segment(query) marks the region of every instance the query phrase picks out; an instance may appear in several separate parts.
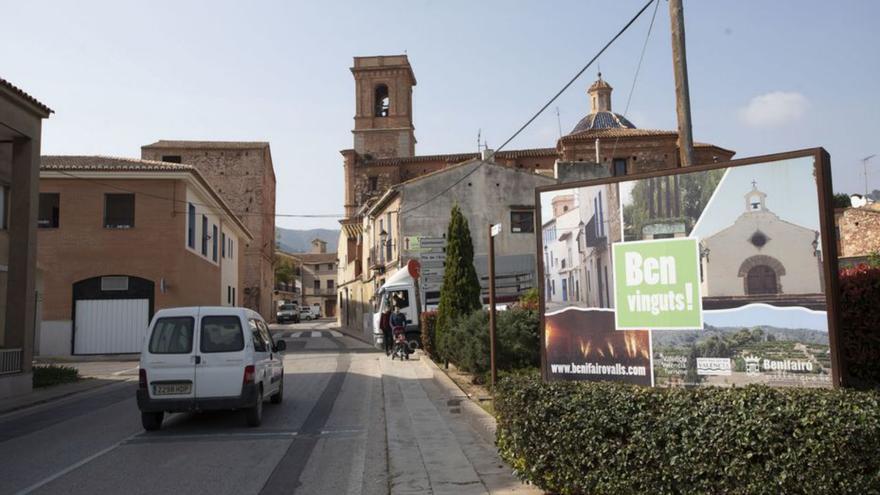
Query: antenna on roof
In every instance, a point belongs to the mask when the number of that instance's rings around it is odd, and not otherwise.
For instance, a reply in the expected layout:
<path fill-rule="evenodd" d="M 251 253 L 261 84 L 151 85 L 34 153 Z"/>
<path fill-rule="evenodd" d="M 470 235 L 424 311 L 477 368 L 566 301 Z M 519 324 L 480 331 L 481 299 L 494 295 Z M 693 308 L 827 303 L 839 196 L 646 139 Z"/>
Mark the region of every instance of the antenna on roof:
<path fill-rule="evenodd" d="M 480 144 L 481 138 L 481 129 L 478 129 L 477 142 L 477 149 L 478 155 L 481 151 L 481 142 Z"/>
<path fill-rule="evenodd" d="M 557 105 L 556 109 L 556 113 L 558 126 L 559 138 L 563 137 L 562 136 L 561 124 L 559 107 Z"/>

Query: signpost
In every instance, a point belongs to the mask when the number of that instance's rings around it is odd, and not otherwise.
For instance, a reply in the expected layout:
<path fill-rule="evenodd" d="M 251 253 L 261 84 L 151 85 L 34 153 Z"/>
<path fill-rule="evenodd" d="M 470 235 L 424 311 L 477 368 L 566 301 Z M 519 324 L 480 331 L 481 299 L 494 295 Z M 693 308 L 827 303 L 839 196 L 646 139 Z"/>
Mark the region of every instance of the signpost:
<path fill-rule="evenodd" d="M 496 323 L 495 288 L 494 244 L 494 237 L 500 234 L 503 225 L 499 223 L 494 225 L 490 224 L 488 241 L 489 249 L 488 259 L 489 279 L 489 303 L 490 307 L 489 316 L 490 359 L 491 383 L 493 394 L 495 389 L 496 379 L 495 343 Z"/>

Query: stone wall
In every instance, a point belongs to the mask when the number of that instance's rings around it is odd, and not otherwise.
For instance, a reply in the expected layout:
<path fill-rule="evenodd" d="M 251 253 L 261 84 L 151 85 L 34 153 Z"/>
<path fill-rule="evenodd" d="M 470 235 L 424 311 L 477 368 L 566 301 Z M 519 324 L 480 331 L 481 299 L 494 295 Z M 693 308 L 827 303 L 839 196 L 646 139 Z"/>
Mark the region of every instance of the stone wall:
<path fill-rule="evenodd" d="M 847 208 L 839 211 L 835 216 L 837 226 L 839 246 L 838 256 L 842 258 L 847 257 L 866 256 L 874 252 L 880 252 L 880 212 L 867 208 Z"/>

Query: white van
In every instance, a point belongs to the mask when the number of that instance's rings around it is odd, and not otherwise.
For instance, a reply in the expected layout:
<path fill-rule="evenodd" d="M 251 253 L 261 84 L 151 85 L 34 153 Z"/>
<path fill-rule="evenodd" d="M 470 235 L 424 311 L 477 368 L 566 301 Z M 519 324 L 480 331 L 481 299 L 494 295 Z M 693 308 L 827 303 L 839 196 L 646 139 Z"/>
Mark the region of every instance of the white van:
<path fill-rule="evenodd" d="M 160 429 L 164 413 L 213 410 L 245 410 L 248 426 L 260 426 L 263 402 L 268 396 L 273 404 L 280 404 L 283 396 L 283 359 L 279 353 L 285 350 L 287 344 L 282 340 L 274 343 L 266 324 L 258 313 L 245 308 L 223 307 L 185 307 L 159 310 L 154 316 L 147 333 L 148 337 L 141 353 L 137 402 L 142 415 L 142 423 L 145 430 Z"/>
<path fill-rule="evenodd" d="M 380 287 L 376 294 L 376 311 L 373 315 L 373 340 L 374 346 L 381 349 L 384 341 L 384 336 L 380 326 L 382 314 L 390 310 L 391 301 L 395 300 L 400 310 L 406 317 L 405 337 L 412 351 L 420 347 L 421 336 L 419 322 L 420 307 L 419 309 L 418 278 L 412 276 L 412 271 L 408 268 L 397 271 Z"/>

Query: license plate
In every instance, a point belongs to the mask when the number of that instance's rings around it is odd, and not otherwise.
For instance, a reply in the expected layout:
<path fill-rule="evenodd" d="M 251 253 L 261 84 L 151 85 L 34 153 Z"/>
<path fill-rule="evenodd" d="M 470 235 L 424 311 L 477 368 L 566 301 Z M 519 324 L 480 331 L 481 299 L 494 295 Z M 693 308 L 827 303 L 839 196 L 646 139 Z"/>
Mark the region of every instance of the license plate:
<path fill-rule="evenodd" d="M 178 383 L 176 384 L 157 384 L 153 386 L 154 390 L 154 395 L 170 395 L 189 394 L 191 390 L 192 383 Z"/>

